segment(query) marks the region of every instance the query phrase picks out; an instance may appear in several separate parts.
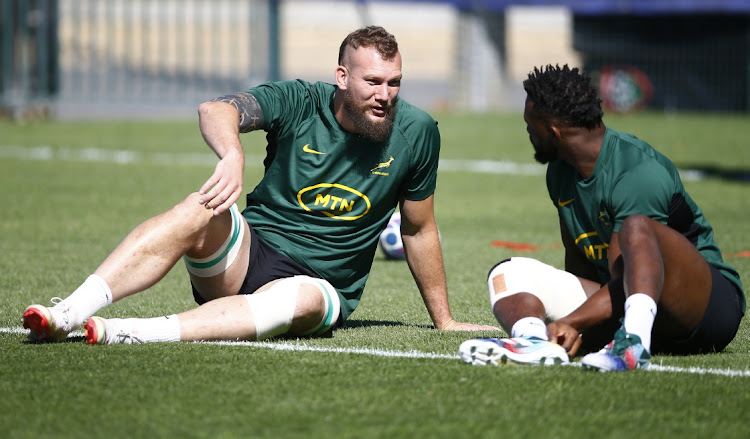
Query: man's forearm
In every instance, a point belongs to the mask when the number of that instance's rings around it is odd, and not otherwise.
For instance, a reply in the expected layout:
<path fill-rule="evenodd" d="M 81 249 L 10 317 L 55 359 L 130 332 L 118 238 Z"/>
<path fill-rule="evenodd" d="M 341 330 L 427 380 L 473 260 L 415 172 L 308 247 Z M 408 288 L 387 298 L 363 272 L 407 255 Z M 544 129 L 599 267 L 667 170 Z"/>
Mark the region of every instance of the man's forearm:
<path fill-rule="evenodd" d="M 242 150 L 239 138 L 239 118 L 237 110 L 232 106 L 219 102 L 207 102 L 200 105 L 199 110 L 199 125 L 202 136 L 209 147 L 216 153 L 219 158 L 222 158 L 233 150 L 241 152 Z"/>
<path fill-rule="evenodd" d="M 403 236 L 406 250 L 408 264 L 432 321 L 438 329 L 442 329 L 450 324 L 453 320 L 450 311 L 447 292 L 447 284 L 439 242 L 436 235 L 434 240 L 430 237 L 414 235 L 416 236 Z"/>
<path fill-rule="evenodd" d="M 608 287 L 606 286 L 599 290 L 590 297 L 578 308 L 567 316 L 560 319 L 558 321 L 569 325 L 581 332 L 605 321 L 612 317 L 612 304 Z"/>

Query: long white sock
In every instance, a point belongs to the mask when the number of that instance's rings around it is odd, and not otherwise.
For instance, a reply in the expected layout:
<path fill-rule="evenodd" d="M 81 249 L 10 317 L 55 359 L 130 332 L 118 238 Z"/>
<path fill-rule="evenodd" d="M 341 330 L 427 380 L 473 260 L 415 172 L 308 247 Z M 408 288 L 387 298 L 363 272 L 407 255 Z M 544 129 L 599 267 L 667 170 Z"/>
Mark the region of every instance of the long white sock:
<path fill-rule="evenodd" d="M 67 306 L 70 310 L 71 324 L 73 328 L 81 326 L 87 319 L 106 306 L 112 303 L 112 294 L 110 289 L 105 280 L 96 274 L 92 274 L 69 296 L 55 306 L 55 308 L 63 307 Z"/>
<path fill-rule="evenodd" d="M 178 316 L 175 314 L 165 316 L 152 318 L 111 319 L 110 322 L 115 323 L 118 329 L 128 332 L 141 343 L 162 342 L 175 342 L 180 341 L 180 325 Z"/>
<path fill-rule="evenodd" d="M 625 302 L 625 311 L 623 324 L 626 332 L 639 336 L 644 347 L 650 351 L 651 335 L 657 310 L 657 306 L 654 300 L 648 295 L 641 293 L 637 293 L 629 296 Z"/>
<path fill-rule="evenodd" d="M 527 317 L 520 319 L 515 323 L 511 329 L 511 337 L 535 337 L 544 340 L 548 340 L 546 325 L 543 320 L 535 317 Z"/>

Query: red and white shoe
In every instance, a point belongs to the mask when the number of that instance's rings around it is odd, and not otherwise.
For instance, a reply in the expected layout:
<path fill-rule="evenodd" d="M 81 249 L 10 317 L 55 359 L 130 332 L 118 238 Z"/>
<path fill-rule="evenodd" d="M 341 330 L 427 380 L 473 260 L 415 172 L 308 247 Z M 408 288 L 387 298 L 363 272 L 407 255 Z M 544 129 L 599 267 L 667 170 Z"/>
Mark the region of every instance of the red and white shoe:
<path fill-rule="evenodd" d="M 106 319 L 92 315 L 84 325 L 85 331 L 85 337 L 88 344 L 102 344 L 106 345 L 115 344 L 140 344 L 144 342 L 134 335 L 127 324 L 122 324 L 127 320 L 123 319 Z"/>
<path fill-rule="evenodd" d="M 29 340 L 33 342 L 56 341 L 60 341 L 65 339 L 71 331 L 75 329 L 70 309 L 66 306 L 58 305 L 63 300 L 59 298 L 53 298 L 52 300 L 57 306 L 51 307 L 35 304 L 26 308 L 22 316 L 23 327 L 30 330 L 29 336 Z"/>

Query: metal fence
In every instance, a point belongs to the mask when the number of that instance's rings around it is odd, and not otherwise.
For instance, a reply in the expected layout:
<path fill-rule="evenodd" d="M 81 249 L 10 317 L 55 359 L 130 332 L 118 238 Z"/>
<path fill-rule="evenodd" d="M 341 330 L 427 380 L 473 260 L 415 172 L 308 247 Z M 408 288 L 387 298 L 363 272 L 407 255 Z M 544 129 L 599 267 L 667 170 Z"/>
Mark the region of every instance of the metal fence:
<path fill-rule="evenodd" d="M 183 116 L 194 114 L 198 102 L 274 79 L 331 80 L 340 37 L 364 24 L 381 24 L 396 35 L 405 57 L 402 97 L 424 108 L 490 111 L 522 108 L 525 94 L 520 84 L 531 67 L 552 63 L 578 65 L 595 77 L 609 111 L 631 111 L 646 107 L 669 110 L 750 111 L 750 3 L 746 0 L 624 1 L 525 0 L 0 0 L 0 116 L 35 111 L 61 118 Z"/>
<path fill-rule="evenodd" d="M 57 3 L 53 1 L 37 1 L 33 2 L 2 0 L 0 6 L 0 110 L 5 111 L 26 102 L 42 101 L 57 92 L 59 85 L 57 68 L 56 31 Z"/>
<path fill-rule="evenodd" d="M 251 83 L 269 79 L 268 1 L 261 0 L 0 0 L 0 79 L 0 108 L 10 111 L 49 110 L 103 113 L 132 106 L 134 112 L 146 105 L 158 110 L 162 106 L 192 105 L 228 91 L 244 90 Z"/>

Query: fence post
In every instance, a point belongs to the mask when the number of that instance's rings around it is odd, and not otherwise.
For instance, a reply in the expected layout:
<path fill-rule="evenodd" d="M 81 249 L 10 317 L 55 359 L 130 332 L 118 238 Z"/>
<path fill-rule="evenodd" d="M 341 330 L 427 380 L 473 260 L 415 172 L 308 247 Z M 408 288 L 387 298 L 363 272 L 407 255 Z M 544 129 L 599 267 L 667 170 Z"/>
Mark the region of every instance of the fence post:
<path fill-rule="evenodd" d="M 13 47 L 14 43 L 13 21 L 12 17 L 13 7 L 12 3 L 7 1 L 2 1 L 0 4 L 0 111 L 3 111 L 10 106 L 10 91 L 13 75 Z"/>
<path fill-rule="evenodd" d="M 268 0 L 269 6 L 269 21 L 268 25 L 269 35 L 269 81 L 276 81 L 280 80 L 280 41 L 280 13 L 279 9 L 280 0 Z"/>

